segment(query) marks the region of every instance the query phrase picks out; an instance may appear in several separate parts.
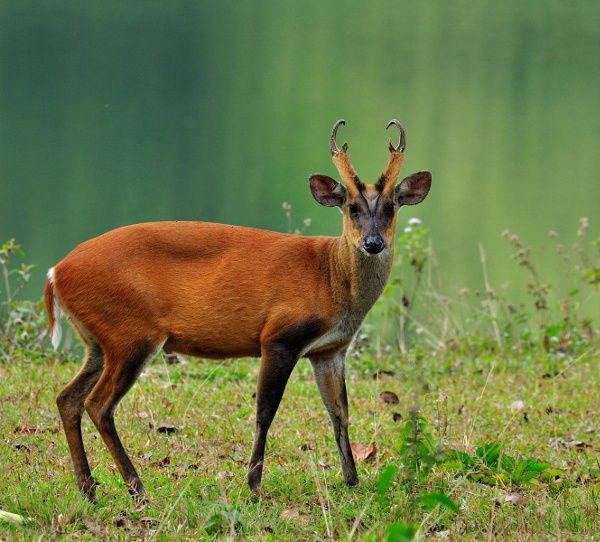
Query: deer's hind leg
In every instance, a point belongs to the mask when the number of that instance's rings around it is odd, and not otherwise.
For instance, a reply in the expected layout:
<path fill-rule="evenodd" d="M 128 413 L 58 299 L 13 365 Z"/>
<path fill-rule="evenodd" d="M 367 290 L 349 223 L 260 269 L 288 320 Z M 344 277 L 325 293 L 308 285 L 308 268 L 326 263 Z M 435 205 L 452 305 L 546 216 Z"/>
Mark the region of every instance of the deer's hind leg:
<path fill-rule="evenodd" d="M 144 339 L 136 341 L 133 339 L 120 349 L 117 347 L 105 348 L 105 360 L 104 369 L 94 388 L 85 400 L 84 404 L 85 408 L 110 452 L 126 484 L 131 495 L 136 499 L 145 497 L 146 491 L 119 437 L 115 427 L 114 416 L 117 405 L 137 380 L 144 367 L 153 360 L 160 351 L 165 341 Z"/>
<path fill-rule="evenodd" d="M 84 364 L 79 372 L 65 388 L 59 393 L 56 400 L 71 456 L 78 486 L 81 492 L 90 500 L 95 500 L 96 496 L 95 488 L 97 484 L 91 473 L 81 434 L 81 422 L 84 409 L 84 402 L 99 379 L 104 367 L 104 354 L 98 343 L 90 337 L 82 335 L 82 339 L 86 344 L 86 355 Z"/>

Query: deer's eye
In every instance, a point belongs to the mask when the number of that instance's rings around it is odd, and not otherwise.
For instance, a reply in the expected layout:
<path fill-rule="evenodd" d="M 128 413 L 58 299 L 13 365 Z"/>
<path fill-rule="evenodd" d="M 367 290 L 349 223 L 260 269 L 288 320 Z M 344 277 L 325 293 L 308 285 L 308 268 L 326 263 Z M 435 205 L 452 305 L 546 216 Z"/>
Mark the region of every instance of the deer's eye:
<path fill-rule="evenodd" d="M 394 204 L 389 202 L 385 204 L 383 210 L 386 216 L 392 216 L 394 213 Z"/>
<path fill-rule="evenodd" d="M 350 203 L 348 206 L 348 207 L 350 214 L 355 216 L 359 214 L 358 206 L 354 203 Z"/>

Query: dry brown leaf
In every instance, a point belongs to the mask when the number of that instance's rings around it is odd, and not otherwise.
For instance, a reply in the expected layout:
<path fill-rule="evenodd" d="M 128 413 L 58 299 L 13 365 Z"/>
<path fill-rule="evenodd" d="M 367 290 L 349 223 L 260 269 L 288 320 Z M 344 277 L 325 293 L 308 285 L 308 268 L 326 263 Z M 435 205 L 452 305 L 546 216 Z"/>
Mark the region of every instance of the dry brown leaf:
<path fill-rule="evenodd" d="M 523 411 L 526 407 L 526 406 L 525 402 L 521 400 L 516 400 L 508 407 L 512 410 Z"/>
<path fill-rule="evenodd" d="M 161 433 L 171 434 L 179 430 L 178 429 L 175 425 L 173 425 L 165 422 L 161 422 L 156 430 Z"/>
<path fill-rule="evenodd" d="M 138 523 L 147 524 L 154 524 L 159 523 L 159 519 L 157 517 L 151 516 L 145 516 L 137 520 L 140 522 Z"/>
<path fill-rule="evenodd" d="M 116 526 L 120 528 L 128 528 L 132 521 L 130 520 L 132 519 L 127 516 L 120 516 L 122 517 L 117 517 L 115 521 Z"/>
<path fill-rule="evenodd" d="M 564 411 L 558 408 L 555 408 L 551 406 L 548 406 L 546 409 L 546 413 L 549 414 L 553 414 L 558 416 L 562 416 L 567 415 L 567 412 Z"/>
<path fill-rule="evenodd" d="M 591 447 L 591 445 L 580 440 L 571 440 L 573 441 L 569 441 L 565 442 L 565 445 L 570 448 L 581 449 L 583 449 L 587 447 Z"/>
<path fill-rule="evenodd" d="M 394 393 L 390 391 L 383 391 L 380 395 L 381 399 L 386 403 L 391 404 L 398 404 L 399 400 L 398 396 Z"/>
<path fill-rule="evenodd" d="M 554 437 L 549 440 L 550 444 L 557 448 L 561 446 L 565 448 L 572 448 L 578 450 L 583 450 L 587 448 L 591 447 L 591 444 L 580 440 L 574 440 L 566 441 L 560 437 Z"/>
<path fill-rule="evenodd" d="M 187 359 L 182 356 L 178 354 L 164 354 L 163 352 L 163 356 L 168 364 L 179 364 L 186 365 L 189 363 Z"/>
<path fill-rule="evenodd" d="M 301 526 L 305 526 L 309 523 L 310 519 L 308 515 L 300 512 L 296 509 L 285 509 L 280 515 L 280 517 L 286 519 L 291 520 L 295 520 L 295 522 Z"/>
<path fill-rule="evenodd" d="M 310 518 L 307 514 L 301 513 L 298 515 L 297 522 L 300 526 L 306 527 L 305 526 L 310 522 Z"/>
<path fill-rule="evenodd" d="M 102 524 L 99 523 L 88 519 L 85 519 L 83 522 L 86 529 L 91 532 L 98 536 L 102 535 Z"/>
<path fill-rule="evenodd" d="M 520 505 L 524 500 L 524 496 L 517 493 L 506 493 L 499 496 L 494 499 L 498 503 L 503 503 L 505 502 L 514 504 L 516 506 Z"/>
<path fill-rule="evenodd" d="M 220 480 L 228 478 L 232 478 L 236 475 L 233 472 L 229 471 L 222 471 L 217 474 L 216 478 Z"/>
<path fill-rule="evenodd" d="M 167 456 L 166 457 L 153 463 L 153 465 L 162 468 L 170 465 L 170 458 L 171 457 Z"/>
<path fill-rule="evenodd" d="M 159 389 L 170 389 L 174 390 L 177 388 L 177 384 L 176 384 L 169 382 L 167 383 L 161 384 L 159 387 Z"/>
<path fill-rule="evenodd" d="M 392 376 L 396 375 L 395 374 L 395 372 L 390 370 L 381 370 L 382 369 L 375 371 L 375 373 L 373 375 L 373 379 L 377 379 L 383 375 Z"/>
<path fill-rule="evenodd" d="M 375 456 L 377 452 L 377 446 L 373 443 L 370 447 L 366 447 L 360 443 L 355 442 L 351 442 L 350 444 L 353 456 L 355 461 L 364 461 L 367 459 Z"/>

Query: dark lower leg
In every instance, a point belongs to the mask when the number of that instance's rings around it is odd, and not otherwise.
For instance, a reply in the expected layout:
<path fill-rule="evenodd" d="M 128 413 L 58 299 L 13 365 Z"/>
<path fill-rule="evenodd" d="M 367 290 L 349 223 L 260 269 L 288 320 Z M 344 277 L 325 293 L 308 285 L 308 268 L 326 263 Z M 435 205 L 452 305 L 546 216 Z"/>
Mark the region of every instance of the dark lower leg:
<path fill-rule="evenodd" d="M 297 361 L 295 357 L 286 356 L 282 351 L 279 356 L 275 357 L 267 353 L 263 357 L 259 378 L 257 393 L 256 416 L 256 427 L 252 452 L 249 464 L 249 470 L 247 480 L 252 491 L 259 492 L 261 488 L 261 483 L 267 434 L 273 420 L 282 397 L 289 377 Z"/>
<path fill-rule="evenodd" d="M 94 500 L 96 483 L 92 476 L 81 436 L 81 422 L 84 406 L 84 401 L 97 382 L 102 371 L 103 361 L 103 353 L 97 345 L 89 346 L 86 361 L 80 372 L 58 396 L 56 400 L 70 452 L 76 477 L 78 487 L 87 498 Z"/>
<path fill-rule="evenodd" d="M 124 356 L 112 355 L 105 360 L 105 368 L 98 382 L 84 403 L 85 408 L 110 452 L 132 496 L 138 498 L 146 495 L 144 487 L 117 433 L 114 422 L 114 413 L 119 402 L 136 381 L 145 364 L 157 353 L 157 346 L 146 342 L 139 345 L 131 354 Z"/>
<path fill-rule="evenodd" d="M 348 486 L 354 486 L 359 483 L 348 434 L 348 405 L 344 371 L 345 353 L 339 353 L 334 357 L 327 359 L 311 360 L 316 381 L 324 404 L 331 419 L 341 464 L 344 481 Z"/>

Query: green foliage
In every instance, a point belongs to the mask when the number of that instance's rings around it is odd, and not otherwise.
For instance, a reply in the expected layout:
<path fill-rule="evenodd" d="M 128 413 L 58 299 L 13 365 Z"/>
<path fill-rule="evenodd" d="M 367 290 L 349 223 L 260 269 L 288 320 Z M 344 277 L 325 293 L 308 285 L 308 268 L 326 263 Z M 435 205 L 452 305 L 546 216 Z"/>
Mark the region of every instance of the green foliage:
<path fill-rule="evenodd" d="M 427 419 L 413 408 L 409 413 L 400 430 L 400 445 L 398 449 L 398 460 L 402 468 L 404 486 L 410 488 L 408 505 L 406 509 L 411 517 L 410 521 L 402 521 L 391 524 L 386 531 L 385 541 L 410 541 L 415 540 L 418 534 L 418 526 L 421 521 L 423 513 L 431 513 L 439 509 L 442 511 L 439 518 L 440 522 L 449 520 L 452 514 L 458 511 L 458 507 L 452 498 L 446 493 L 442 487 L 432 489 L 431 476 L 434 467 L 442 462 L 445 457 L 445 452 L 441 447 L 434 444 L 433 437 L 428 428 Z M 384 470 L 380 476 L 377 488 L 380 504 L 392 506 L 394 501 L 384 496 L 390 487 L 393 479 L 399 469 L 395 464 L 391 464 Z"/>
<path fill-rule="evenodd" d="M 386 530 L 385 539 L 386 542 L 412 542 L 415 538 L 417 534 L 417 526 L 413 524 L 404 522 L 398 522 L 390 525 Z"/>
<path fill-rule="evenodd" d="M 401 464 L 405 467 L 406 475 L 409 480 L 424 483 L 435 465 L 444 459 L 444 450 L 440 447 L 436 447 L 433 442 L 432 434 L 427 430 L 427 419 L 416 410 L 410 410 L 406 419 L 400 431 L 400 445 L 398 453 Z"/>
<path fill-rule="evenodd" d="M 416 411 L 411 409 L 400 430 L 400 445 L 398 451 L 398 461 L 404 474 L 404 486 L 410 488 L 410 497 L 406 508 L 411 519 L 393 523 L 386 530 L 386 540 L 416 540 L 419 536 L 419 525 L 423 520 L 423 514 L 438 513 L 437 525 L 452 525 L 452 517 L 460 511 L 454 499 L 448 495 L 446 485 L 440 482 L 440 473 L 446 473 L 465 478 L 473 482 L 501 488 L 527 488 L 535 490 L 556 490 L 572 486 L 564 481 L 564 475 L 560 469 L 552 468 L 550 464 L 535 457 L 525 458 L 518 455 L 512 456 L 505 452 L 503 445 L 498 442 L 491 442 L 476 449 L 474 455 L 454 450 L 448 450 L 434 444 L 433 434 L 428 430 L 427 418 Z M 397 465 L 391 464 L 381 474 L 376 488 L 381 506 L 393 506 L 393 501 L 385 495 L 391 488 L 393 479 L 399 470 Z"/>
<path fill-rule="evenodd" d="M 588 218 L 582 218 L 577 233 L 578 241 L 569 250 L 557 242 L 558 234 L 550 231 L 549 242 L 554 244 L 559 267 L 564 271 L 564 282 L 560 285 L 552 285 L 547 279 L 533 255 L 544 251 L 524 246 L 518 236 L 506 230 L 501 234 L 516 249 L 511 259 L 526 270 L 524 290 L 531 302 L 519 303 L 511 302 L 507 295 L 506 285 L 497 290 L 488 280 L 484 249 L 480 247 L 482 271 L 485 283 L 484 291 L 472 291 L 466 288 L 457 288 L 453 295 L 445 294 L 443 284 L 436 278 L 439 273 L 428 232 L 418 219 L 411 219 L 403 234 L 398 238 L 391 277 L 383 294 L 371 314 L 368 329 L 377 334 L 371 340 L 393 344 L 402 354 L 419 349 L 430 351 L 451 351 L 471 355 L 483 350 L 497 352 L 503 355 L 534 348 L 547 355 L 569 351 L 580 352 L 598 345 L 600 335 L 596 311 L 600 281 L 600 243 L 598 239 L 587 242 Z"/>
<path fill-rule="evenodd" d="M 237 528 L 240 521 L 240 512 L 234 507 L 226 503 L 222 503 L 216 507 L 215 513 L 210 516 L 204 526 L 205 532 L 209 535 L 222 535 L 229 534 L 233 537 L 235 537 Z"/>
<path fill-rule="evenodd" d="M 13 238 L 2 245 L 0 249 L 0 267 L 2 271 L 4 292 L 0 287 L 0 340 L 2 357 L 8 361 L 16 352 L 33 352 L 42 350 L 45 337 L 48 332 L 46 315 L 43 302 L 27 301 L 18 300 L 18 294 L 30 279 L 35 265 L 22 264 L 18 267 L 12 267 L 12 259 L 17 256 L 23 258 L 25 254 L 16 243 Z"/>
<path fill-rule="evenodd" d="M 499 442 L 493 442 L 477 448 L 474 457 L 466 453 L 453 450 L 447 452 L 447 456 L 443 464 L 448 471 L 464 474 L 472 481 L 494 486 L 514 486 L 538 488 L 547 487 L 551 489 L 557 489 L 565 486 L 561 470 L 551 467 L 550 463 L 534 458 L 523 458 L 518 455 L 514 456 L 508 455 Z"/>
<path fill-rule="evenodd" d="M 243 477 L 251 440 L 257 362 L 253 359 L 224 363 L 171 361 L 149 367 L 118 410 L 119 428 L 153 499 L 146 509 L 134 510 L 108 454 L 85 418 L 83 428 L 95 475 L 101 481 L 100 504 L 96 507 L 82 501 L 73 484 L 68 452 L 53 403 L 56 393 L 78 371 L 75 365 L 60 362 L 43 349 L 47 325 L 43 305 L 16 299 L 34 266 L 14 266 L 14 260 L 25 256 L 12 240 L 0 250 L 0 264 L 5 279 L 2 294 L 0 399 L 4 401 L 0 431 L 5 479 L 0 485 L 0 508 L 33 519 L 26 527 L 29 540 L 50 534 L 76 539 L 137 537 L 167 539 L 423 540 L 439 535 L 476 540 L 491 530 L 534 540 L 542 532 L 576 540 L 597 532 L 596 507 L 600 477 L 593 452 L 599 444 L 587 420 L 594 411 L 598 385 L 596 321 L 585 315 L 583 302 L 598 292 L 598 265 L 583 245 L 586 223 L 581 224 L 581 247 L 562 262 L 571 282 L 563 304 L 552 301 L 557 288 L 544 282 L 531 260 L 532 249 L 514 259 L 530 258 L 522 265 L 531 281 L 531 307 L 511 306 L 504 291 L 487 290 L 484 295 L 460 291 L 450 300 L 432 282 L 433 253 L 425 230 L 415 222 L 401 237 L 392 282 L 378 307 L 395 336 L 392 342 L 377 345 L 363 332 L 348 362 L 353 439 L 378 443 L 378 460 L 358 464 L 361 485 L 351 490 L 341 485 L 335 447 L 309 367 L 300 363 L 289 384 L 269 445 L 263 498 L 250 496 Z M 398 393 L 403 421 L 379 399 L 383 383 L 414 391 L 413 395 Z M 526 420 L 497 406 L 528 397 L 534 405 Z M 167 438 L 152 429 L 164 421 L 176 424 L 180 430 Z M 524 503 L 497 501 L 499 492 L 516 491 Z M 19 539 L 20 527 L 10 527 L 12 538 Z M 234 477 L 219 478 L 218 471 L 231 471 Z M 558 435 L 554 446 L 549 446 L 548 434 Z M 534 450 L 535 458 L 515 450 Z M 55 500 L 57 486 L 66 497 Z M 472 441 L 490 443 L 475 448 Z"/>

